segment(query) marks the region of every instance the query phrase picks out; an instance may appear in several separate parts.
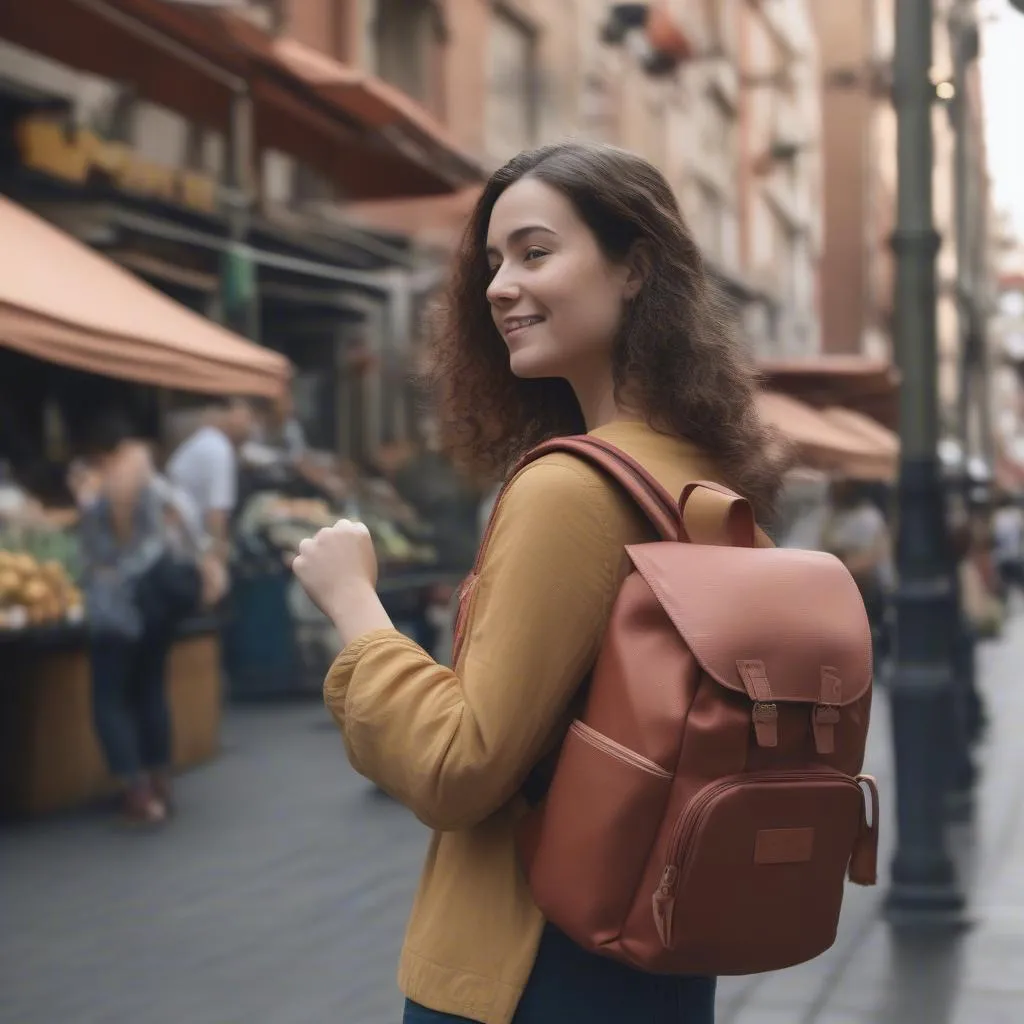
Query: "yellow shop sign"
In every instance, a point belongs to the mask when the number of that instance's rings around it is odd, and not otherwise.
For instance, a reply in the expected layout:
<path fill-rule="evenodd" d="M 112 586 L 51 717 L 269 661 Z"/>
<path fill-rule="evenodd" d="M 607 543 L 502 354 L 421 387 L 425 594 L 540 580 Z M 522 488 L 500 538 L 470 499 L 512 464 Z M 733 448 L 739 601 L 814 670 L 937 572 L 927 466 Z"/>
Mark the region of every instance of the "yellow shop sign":
<path fill-rule="evenodd" d="M 105 140 L 91 131 L 81 129 L 68 131 L 62 123 L 45 117 L 30 117 L 18 123 L 17 136 L 20 157 L 25 166 L 71 181 L 85 183 L 94 174 L 105 175 L 121 189 L 163 199 L 207 212 L 217 209 L 217 183 L 209 175 L 155 164 L 138 157 L 127 144 Z"/>

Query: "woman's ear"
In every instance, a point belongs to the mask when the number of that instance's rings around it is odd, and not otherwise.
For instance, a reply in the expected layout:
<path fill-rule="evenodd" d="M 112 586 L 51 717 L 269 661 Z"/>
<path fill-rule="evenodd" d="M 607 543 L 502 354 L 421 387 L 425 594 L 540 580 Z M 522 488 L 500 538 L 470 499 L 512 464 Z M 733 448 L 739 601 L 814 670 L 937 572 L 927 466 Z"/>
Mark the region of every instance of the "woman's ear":
<path fill-rule="evenodd" d="M 652 264 L 650 244 L 645 240 L 639 240 L 631 246 L 624 263 L 626 274 L 624 286 L 624 298 L 628 301 L 632 301 L 638 295 L 649 276 Z"/>

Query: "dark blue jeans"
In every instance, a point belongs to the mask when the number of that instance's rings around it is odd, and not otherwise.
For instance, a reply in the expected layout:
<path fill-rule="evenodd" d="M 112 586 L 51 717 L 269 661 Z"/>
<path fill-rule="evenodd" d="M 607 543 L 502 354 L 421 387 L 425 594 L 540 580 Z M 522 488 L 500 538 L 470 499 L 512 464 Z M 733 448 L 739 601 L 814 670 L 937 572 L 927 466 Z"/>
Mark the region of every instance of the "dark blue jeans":
<path fill-rule="evenodd" d="M 113 636 L 93 636 L 90 646 L 94 725 L 111 773 L 122 780 L 133 780 L 143 771 L 168 767 L 171 759 L 171 736 L 170 717 L 165 691 L 165 666 L 170 640 L 165 636 L 147 636 L 135 641 Z"/>
<path fill-rule="evenodd" d="M 552 926 L 547 926 L 537 957 L 514 1019 L 514 1024 L 643 1024 L 713 1024 L 716 979 L 704 977 L 671 977 L 641 973 L 619 963 L 582 950 Z M 407 1000 L 402 1024 L 474 1024 L 466 1018 L 436 1012 Z"/>

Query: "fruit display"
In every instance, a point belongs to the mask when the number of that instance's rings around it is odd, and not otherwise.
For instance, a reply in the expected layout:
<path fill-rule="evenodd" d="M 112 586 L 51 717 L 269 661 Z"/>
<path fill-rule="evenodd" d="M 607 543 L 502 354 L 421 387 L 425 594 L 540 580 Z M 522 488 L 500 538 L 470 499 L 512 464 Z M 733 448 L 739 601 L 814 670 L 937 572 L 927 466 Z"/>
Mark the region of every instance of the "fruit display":
<path fill-rule="evenodd" d="M 373 537 L 382 574 L 395 566 L 430 566 L 437 557 L 434 548 L 422 540 L 423 528 L 412 522 L 412 512 L 406 512 L 406 521 L 400 525 L 384 512 L 373 491 L 368 488 L 339 510 L 323 499 L 290 498 L 271 491 L 259 493 L 247 502 L 237 521 L 234 538 L 235 570 L 244 575 L 254 575 L 268 571 L 280 571 L 281 565 L 289 565 L 301 540 L 332 524 L 342 517 L 364 522 Z"/>
<path fill-rule="evenodd" d="M 33 554 L 23 551 L 0 550 L 0 629 L 14 630 L 32 626 L 53 625 L 64 622 L 80 622 L 85 614 L 82 594 L 70 577 L 64 564 L 54 558 L 40 562 Z"/>

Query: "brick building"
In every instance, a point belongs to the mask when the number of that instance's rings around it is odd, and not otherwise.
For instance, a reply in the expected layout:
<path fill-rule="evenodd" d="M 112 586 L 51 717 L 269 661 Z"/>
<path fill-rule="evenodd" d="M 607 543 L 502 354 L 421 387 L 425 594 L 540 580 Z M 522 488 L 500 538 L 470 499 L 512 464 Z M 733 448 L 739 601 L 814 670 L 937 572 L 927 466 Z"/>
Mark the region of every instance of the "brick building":
<path fill-rule="evenodd" d="M 817 264 L 821 240 L 821 118 L 816 45 L 805 0 L 752 4 L 739 0 L 614 6 L 601 0 L 559 5 L 537 0 L 405 0 L 400 6 L 383 0 L 341 5 L 328 0 L 304 0 L 284 6 L 283 30 L 409 90 L 441 117 L 456 140 L 491 168 L 523 148 L 571 136 L 612 142 L 645 155 L 665 172 L 720 284 L 735 302 L 751 344 L 763 355 L 807 355 L 818 351 L 820 340 Z M 450 245 L 473 197 L 461 201 L 359 205 L 350 212 L 367 223 L 411 231 L 421 239 Z M 616 24 L 616 9 L 647 7 L 646 25 Z"/>

